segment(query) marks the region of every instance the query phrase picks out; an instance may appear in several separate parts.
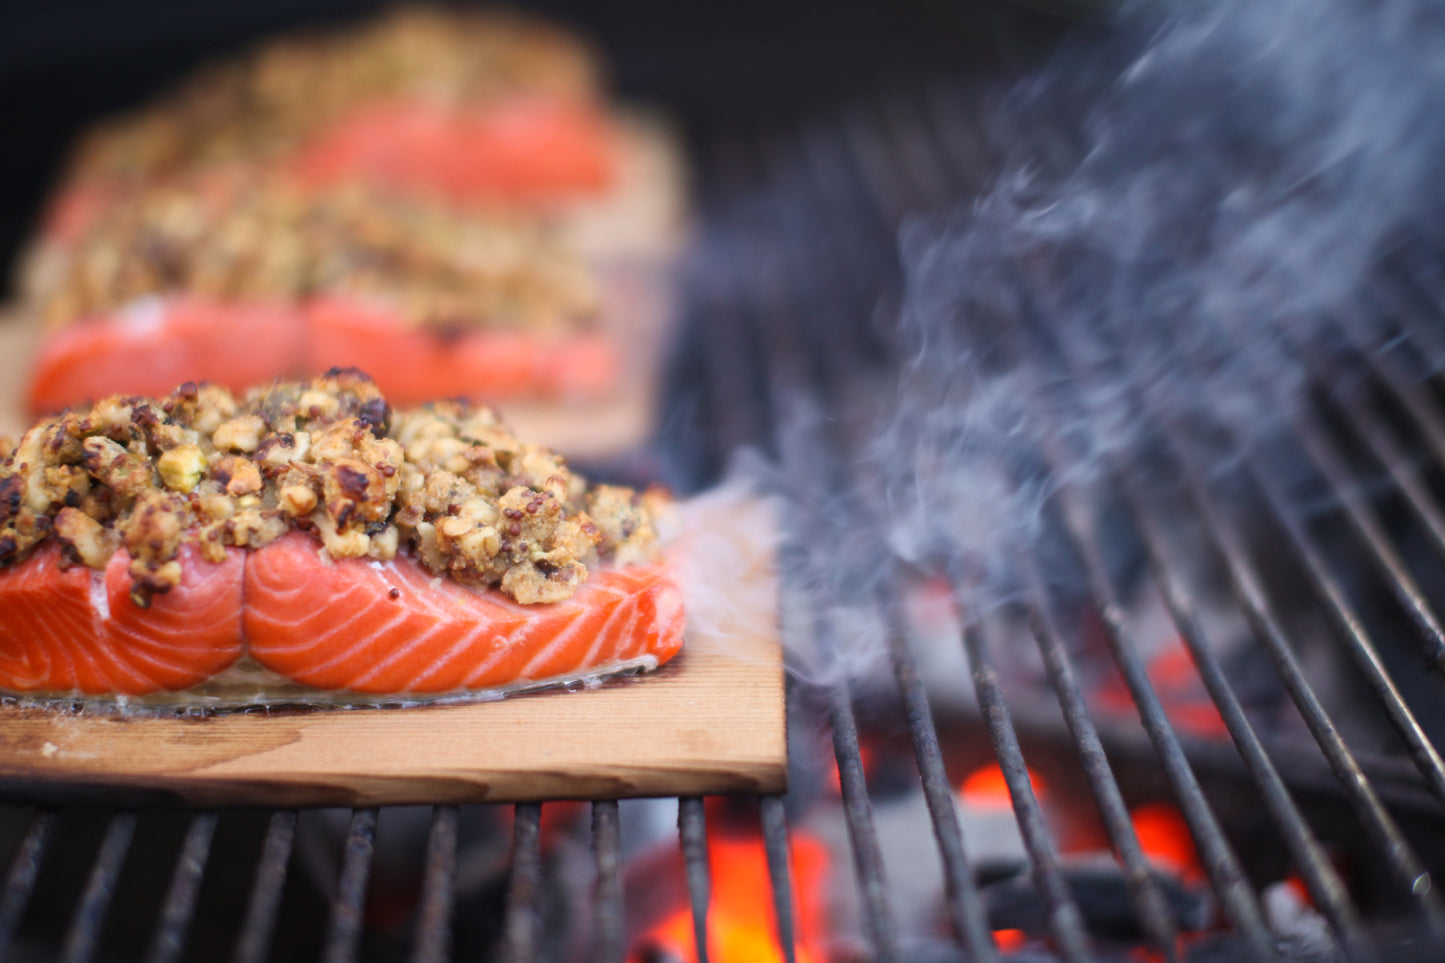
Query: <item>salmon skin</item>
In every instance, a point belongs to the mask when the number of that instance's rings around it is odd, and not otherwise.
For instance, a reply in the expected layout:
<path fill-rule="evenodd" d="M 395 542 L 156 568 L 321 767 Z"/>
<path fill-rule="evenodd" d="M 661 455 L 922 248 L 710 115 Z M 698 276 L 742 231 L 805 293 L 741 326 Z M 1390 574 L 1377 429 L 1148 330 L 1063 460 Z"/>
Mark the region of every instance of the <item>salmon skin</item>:
<path fill-rule="evenodd" d="M 519 605 L 496 591 L 475 589 L 434 576 L 408 555 L 384 564 L 357 559 L 329 562 L 310 536 L 294 532 L 259 550 L 228 549 L 223 563 L 206 562 L 192 546 L 182 550 L 182 585 L 139 608 L 129 597 L 128 554 L 118 550 L 104 573 L 63 565 L 59 546 L 46 543 L 23 563 L 0 571 L 0 688 L 19 693 L 141 696 L 190 688 L 220 675 L 247 657 L 285 680 L 316 690 L 390 697 L 518 688 L 534 683 L 605 674 L 620 668 L 666 662 L 682 648 L 684 616 L 682 597 L 664 562 L 597 570 L 569 600 L 543 605 Z"/>
<path fill-rule="evenodd" d="M 331 295 L 304 303 L 218 301 L 194 297 L 147 298 L 123 310 L 65 326 L 48 337 L 35 364 L 28 399 L 32 413 L 40 415 L 111 394 L 163 396 L 184 380 L 208 381 L 238 390 L 278 378 L 309 377 L 335 366 L 364 368 L 396 405 L 414 405 L 439 396 L 496 402 L 533 398 L 583 400 L 601 397 L 616 384 L 622 363 L 615 345 L 598 332 L 584 331 L 546 337 L 519 330 L 463 329 L 454 333 L 414 328 L 381 305 Z"/>

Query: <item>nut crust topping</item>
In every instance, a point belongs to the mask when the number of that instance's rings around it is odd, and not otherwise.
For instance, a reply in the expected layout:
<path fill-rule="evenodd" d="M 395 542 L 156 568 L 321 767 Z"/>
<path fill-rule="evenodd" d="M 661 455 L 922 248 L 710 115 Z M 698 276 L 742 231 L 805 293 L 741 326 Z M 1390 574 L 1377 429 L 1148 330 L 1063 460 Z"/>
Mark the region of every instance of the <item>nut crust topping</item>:
<path fill-rule="evenodd" d="M 163 400 L 112 395 L 86 410 L 68 411 L 37 423 L 0 462 L 0 566 L 18 563 L 48 537 L 60 541 L 69 562 L 101 570 L 121 545 L 131 554 L 132 597 L 140 604 L 180 583 L 180 546 L 192 542 L 209 561 L 221 561 L 227 547 L 260 548 L 294 528 L 313 533 L 331 558 L 363 557 L 385 562 L 408 549 L 433 573 L 471 585 L 499 589 L 522 604 L 556 602 L 571 596 L 595 564 L 630 564 L 652 558 L 656 538 L 650 501 L 664 496 L 613 486 L 590 487 L 553 451 L 518 440 L 491 409 L 449 400 L 394 413 L 368 377 L 353 369 L 335 369 L 310 383 L 280 382 L 237 399 L 221 387 L 187 383 Z"/>

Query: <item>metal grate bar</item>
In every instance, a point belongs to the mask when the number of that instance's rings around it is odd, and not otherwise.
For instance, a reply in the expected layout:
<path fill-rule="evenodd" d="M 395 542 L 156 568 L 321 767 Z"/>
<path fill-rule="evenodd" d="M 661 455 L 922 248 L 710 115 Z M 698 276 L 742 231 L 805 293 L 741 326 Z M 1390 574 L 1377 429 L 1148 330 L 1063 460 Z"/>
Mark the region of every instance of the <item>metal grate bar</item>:
<path fill-rule="evenodd" d="M 1189 448 L 1177 434 L 1170 433 L 1170 444 L 1181 458 L 1188 487 L 1204 516 L 1211 539 L 1224 558 L 1234 594 L 1259 639 L 1264 643 L 1304 721 L 1320 747 L 1367 832 L 1373 837 L 1385 862 L 1406 891 L 1412 892 L 1430 917 L 1437 914 L 1436 899 L 1429 893 L 1428 876 L 1383 806 L 1310 687 L 1288 643 L 1282 627 L 1257 572 L 1210 491 Z"/>
<path fill-rule="evenodd" d="M 358 958 L 360 948 L 366 891 L 374 852 L 378 810 L 374 808 L 353 809 L 336 891 L 332 902 L 321 959 L 326 963 L 347 963 Z"/>
<path fill-rule="evenodd" d="M 1153 515 L 1144 509 L 1142 495 L 1134 478 L 1114 466 L 1111 474 L 1127 492 L 1127 503 L 1137 529 L 1141 532 L 1151 570 L 1182 639 L 1201 678 L 1274 819 L 1283 831 L 1285 843 L 1314 901 L 1339 936 L 1350 959 L 1363 960 L 1374 957 L 1343 883 L 1296 805 L 1237 698 L 1206 638 L 1196 615 L 1190 593 L 1165 559 L 1163 536 Z"/>
<path fill-rule="evenodd" d="M 826 392 L 851 382 L 856 364 L 845 360 L 849 353 L 841 350 L 846 339 L 862 345 L 867 339 L 865 319 L 858 311 L 867 302 L 840 296 L 841 288 L 822 288 L 834 296 L 826 311 L 796 303 L 800 292 L 795 283 L 764 291 L 778 316 L 753 319 L 769 344 L 769 368 L 775 385 L 795 390 L 802 385 Z M 826 696 L 842 795 L 842 805 L 853 855 L 855 875 L 862 900 L 864 933 L 872 946 L 875 959 L 885 963 L 899 959 L 898 939 L 889 903 L 886 876 L 869 800 L 849 687 L 841 677 L 830 684 Z M 769 205 L 769 221 L 761 226 L 764 236 L 779 238 L 800 264 L 811 263 L 812 248 L 805 236 L 809 223 L 798 208 L 797 185 L 780 182 L 780 172 L 755 150 L 732 157 L 736 177 L 752 176 L 792 202 Z M 836 642 L 821 601 L 815 607 L 814 639 L 821 664 L 827 668 L 837 663 Z M 845 450 L 835 436 L 827 450 L 818 454 L 831 462 Z M 817 184 L 805 181 L 804 191 L 814 191 Z M 853 356 L 873 357 L 874 352 L 851 352 Z M 839 466 L 833 477 L 841 477 L 845 469 Z M 778 323 L 782 317 L 794 323 Z"/>
<path fill-rule="evenodd" d="M 851 696 L 846 680 L 840 678 L 827 690 L 828 708 L 844 814 L 853 853 L 855 875 L 863 902 L 865 931 L 873 946 L 875 958 L 882 963 L 892 963 L 900 959 L 896 932 L 888 900 L 888 888 L 882 855 L 874 823 Z M 820 610 L 815 613 L 816 641 L 825 665 L 836 665 L 836 646 L 828 616 Z"/>
<path fill-rule="evenodd" d="M 788 834 L 785 805 L 782 796 L 764 796 L 760 798 L 760 819 L 771 886 L 778 942 L 785 963 L 796 963 L 796 935 L 789 856 Z"/>
<path fill-rule="evenodd" d="M 1098 548 L 1086 534 L 1090 528 L 1077 513 L 1076 505 L 1063 505 L 1070 539 L 1084 567 L 1095 602 L 1105 626 L 1108 645 L 1139 713 L 1144 729 L 1160 758 L 1184 816 L 1199 845 L 1201 857 L 1228 916 L 1245 937 L 1251 955 L 1262 960 L 1275 958 L 1274 949 L 1257 899 L 1208 804 L 1137 653 L 1119 601 Z"/>
<path fill-rule="evenodd" d="M 233 963 L 262 963 L 269 955 L 294 840 L 297 817 L 295 810 L 282 810 L 272 814 L 254 876 L 240 934 L 233 957 Z"/>
<path fill-rule="evenodd" d="M 1364 326 L 1364 319 L 1360 316 L 1369 306 L 1387 312 L 1395 295 L 1385 291 L 1378 285 L 1365 296 L 1366 303 L 1337 313 L 1334 317 L 1387 389 L 1417 423 L 1438 464 L 1445 464 L 1445 420 L 1422 386 L 1419 375 L 1406 369 L 1397 353 L 1405 347 L 1398 342 L 1382 347 L 1375 346 Z"/>
<path fill-rule="evenodd" d="M 898 219 L 919 200 L 933 208 L 959 195 L 955 192 L 975 185 L 951 183 L 936 146 L 931 151 L 918 126 L 921 117 L 896 100 L 885 111 L 892 122 L 891 131 L 898 136 L 883 138 L 864 136 L 857 125 L 850 126 L 849 145 L 867 183 L 873 184 L 872 195 L 883 216 Z M 1122 801 L 1077 690 L 1074 685 L 1076 713 L 1068 713 L 1067 684 L 1061 696 L 1078 749 L 1087 754 L 1088 735 L 1092 735 L 1097 760 L 1104 766 L 1088 770 L 1106 823 L 1126 862 L 1126 877 L 1136 897 L 1145 929 L 1166 954 L 1174 954 L 1174 931 L 1166 901 L 1149 872 Z M 1060 896 L 1072 901 L 1062 876 L 1055 876 L 1053 893 L 1043 885 L 1052 913 L 1060 913 Z M 883 157 L 884 142 L 894 145 L 901 155 L 896 160 Z M 1031 847 L 1036 875 L 1047 866 Z M 1068 909 L 1064 909 L 1054 928 L 1070 926 Z M 1076 944 L 1072 952 L 1087 953 L 1086 943 Z M 953 167 L 955 179 L 971 168 Z M 909 172 L 912 177 L 897 178 L 899 171 Z M 1067 953 L 1069 938 L 1060 933 Z M 1082 920 L 1075 905 L 1072 911 L 1074 918 Z M 1021 827 L 1027 817 L 1020 812 Z M 1063 680 L 1054 675 L 1056 687 Z"/>
<path fill-rule="evenodd" d="M 1206 641 L 1185 589 L 1172 566 L 1166 562 L 1163 537 L 1152 515 L 1143 508 L 1145 499 L 1134 473 L 1124 471 L 1117 455 L 1105 452 L 1110 476 L 1126 496 L 1125 502 L 1143 543 L 1153 576 L 1160 588 L 1175 624 L 1210 695 L 1272 814 L 1284 831 L 1286 842 L 1315 900 L 1342 939 L 1352 960 L 1368 958 L 1372 952 L 1359 926 L 1359 920 L 1349 904 L 1342 881 L 1330 865 L 1319 844 L 1293 802 Z M 1055 425 L 1048 440 L 1055 474 L 1058 478 L 1062 443 Z M 1060 492 L 1060 498 L 1074 497 L 1067 488 Z"/>
<path fill-rule="evenodd" d="M 1072 737 L 1079 762 L 1084 769 L 1108 837 L 1122 860 L 1125 878 L 1136 903 L 1145 932 L 1170 961 L 1176 958 L 1177 929 L 1174 924 L 1174 915 L 1144 855 L 1126 805 L 1085 702 L 1036 564 L 1027 561 L 1020 566 L 1027 580 L 1027 617 Z"/>
<path fill-rule="evenodd" d="M 621 874 L 622 852 L 619 806 L 617 800 L 600 800 L 592 803 L 592 833 L 597 862 L 597 876 L 593 895 L 595 959 L 601 963 L 622 963 L 626 955 L 624 894 Z"/>
<path fill-rule="evenodd" d="M 1373 454 L 1381 463 L 1431 537 L 1431 545 L 1438 557 L 1445 561 L 1445 516 L 1424 487 L 1418 466 L 1392 434 L 1376 405 L 1363 391 L 1348 392 L 1343 386 L 1345 379 L 1341 367 L 1326 351 L 1311 352 L 1311 363 L 1322 372 L 1332 398 L 1359 438 L 1363 439 Z"/>
<path fill-rule="evenodd" d="M 679 798 L 678 822 L 680 842 L 685 862 L 686 881 L 693 923 L 694 944 L 698 963 L 708 963 L 710 955 L 709 926 L 709 910 L 711 898 L 711 884 L 704 802 L 700 797 Z"/>
<path fill-rule="evenodd" d="M 1366 681 L 1405 743 L 1409 753 L 1436 796 L 1445 802 L 1445 764 L 1388 674 L 1371 637 L 1347 599 L 1344 588 L 1323 561 L 1296 510 L 1289 508 L 1277 481 L 1252 462 L 1256 475 L 1261 475 L 1274 511 L 1283 516 L 1291 542 L 1301 555 L 1342 630 L 1355 643 L 1348 647 Z M 1414 609 L 1407 600 L 1419 596 L 1419 589 L 1392 548 L 1383 543 L 1384 533 L 1361 503 L 1353 485 L 1341 476 L 1342 467 L 1334 454 L 1316 448 L 1324 443 L 1312 426 L 1302 426 L 1308 444 L 1329 481 L 1356 524 L 1357 530 L 1376 550 L 1376 558 L 1388 574 L 1392 592 L 1407 610 L 1434 623 L 1428 608 Z M 1440 667 L 1445 651 L 1432 643 L 1428 646 L 1433 663 Z M 1354 518 L 1357 511 L 1365 517 Z"/>
<path fill-rule="evenodd" d="M 116 811 L 110 818 L 95 861 L 78 905 L 71 919 L 60 957 L 61 963 L 83 963 L 94 958 L 116 883 L 136 827 L 136 815 L 130 811 Z"/>
<path fill-rule="evenodd" d="M 1096 544 L 1086 536 L 1087 528 L 1074 505 L 1063 506 L 1072 543 L 1083 560 L 1092 593 L 1106 629 L 1105 638 L 1138 711 L 1142 725 L 1156 749 L 1184 817 L 1196 839 L 1202 861 L 1229 918 L 1245 937 L 1251 954 L 1257 959 L 1272 959 L 1275 953 L 1257 900 L 1234 853 L 1211 810 L 1149 678 L 1123 614 L 1123 607 Z"/>
<path fill-rule="evenodd" d="M 1424 640 L 1428 655 L 1438 668 L 1445 672 L 1445 634 L 1436 615 L 1398 554 L 1390 544 L 1381 525 L 1360 497 L 1358 487 L 1345 477 L 1347 473 L 1339 454 L 1323 435 L 1313 418 L 1302 417 L 1295 420 L 1297 432 L 1313 460 L 1333 489 L 1357 534 L 1369 549 L 1368 553 L 1385 575 L 1392 593 L 1415 623 Z M 1445 771 L 1440 770 L 1438 756 L 1433 761 L 1435 772 L 1430 774 L 1432 779 L 1445 781 Z"/>
<path fill-rule="evenodd" d="M 452 805 L 434 806 L 428 840 L 424 879 L 411 955 L 411 963 L 442 963 L 450 958 L 451 926 L 454 904 L 454 889 L 457 873 L 459 807 Z"/>
<path fill-rule="evenodd" d="M 1184 465 L 1187 486 L 1203 513 L 1210 538 L 1225 558 L 1233 592 L 1258 636 L 1263 640 L 1293 700 L 1363 822 L 1406 890 L 1412 892 L 1434 926 L 1436 922 L 1438 899 L 1429 891 L 1428 876 L 1377 797 L 1319 702 L 1294 657 L 1259 576 L 1204 480 L 1203 460 L 1196 457 L 1182 427 L 1172 424 L 1155 425 Z M 1128 384 L 1124 385 L 1133 406 L 1152 424 L 1146 408 Z M 1270 508 L 1289 525 L 1293 514 L 1274 498 Z M 1251 459 L 1250 471 L 1262 488 L 1269 486 Z M 1077 379 L 1086 377 L 1075 365 L 1071 374 Z M 1067 352 L 1055 351 L 1067 361 L 1072 361 Z"/>
<path fill-rule="evenodd" d="M 1431 917 L 1441 914 L 1437 898 L 1418 882 L 1427 878 L 1423 867 L 1380 802 L 1299 669 L 1284 633 L 1258 581 L 1258 575 L 1252 572 L 1237 588 L 1248 590 L 1247 607 L 1258 632 L 1264 636 L 1279 665 L 1290 666 L 1284 677 L 1307 723 L 1363 818 L 1364 825 L 1403 885 L 1414 894 Z M 1263 492 L 1273 512 L 1283 522 L 1292 547 L 1305 563 L 1319 591 L 1333 612 L 1351 655 L 1370 676 L 1371 689 L 1378 697 L 1400 699 L 1379 663 L 1365 629 L 1346 602 L 1341 588 L 1333 579 L 1295 512 L 1282 502 L 1277 483 L 1252 460 L 1247 464 L 1251 475 Z M 1245 561 L 1239 545 L 1232 546 L 1231 570 Z M 1401 733 L 1412 742 L 1408 727 Z M 1405 722 L 1414 722 L 1405 710 Z"/>
<path fill-rule="evenodd" d="M 956 938 L 974 959 L 986 963 L 997 959 L 997 953 L 960 828 L 952 789 L 945 770 L 941 750 L 926 693 L 919 678 L 896 588 L 888 585 L 879 592 L 879 605 L 888 617 L 888 641 L 891 658 L 942 863 L 949 918 Z"/>
<path fill-rule="evenodd" d="M 1085 929 L 1082 915 L 1063 875 L 1057 850 L 1032 787 L 1028 771 L 997 672 L 979 624 L 972 621 L 964 626 L 963 642 L 979 704 L 1010 794 L 1021 834 L 1032 865 L 1035 885 L 1045 901 L 1051 930 L 1066 961 L 1086 961 L 1093 959 L 1093 951 Z M 966 595 L 961 580 L 955 580 L 955 592 L 961 612 L 968 612 Z"/>
<path fill-rule="evenodd" d="M 0 904 L 0 959 L 7 958 L 17 929 L 32 895 L 41 864 L 59 816 L 56 810 L 42 807 L 36 812 L 24 837 L 7 876 Z"/>
<path fill-rule="evenodd" d="M 214 812 L 202 812 L 192 816 L 162 908 L 159 920 L 146 959 L 148 963 L 171 963 L 180 958 L 197 901 L 218 819 Z"/>
<path fill-rule="evenodd" d="M 541 863 L 541 803 L 518 803 L 515 808 L 511 875 L 506 908 L 503 958 L 514 963 L 520 963 L 537 959 L 540 951 L 541 935 L 542 874 Z"/>

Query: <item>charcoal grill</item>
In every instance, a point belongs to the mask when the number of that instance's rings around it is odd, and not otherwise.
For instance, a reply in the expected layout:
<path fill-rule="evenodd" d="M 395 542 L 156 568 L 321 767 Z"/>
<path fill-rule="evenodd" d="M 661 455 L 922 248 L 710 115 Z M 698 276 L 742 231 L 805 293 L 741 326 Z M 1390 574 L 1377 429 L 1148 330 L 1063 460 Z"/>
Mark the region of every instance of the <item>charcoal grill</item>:
<path fill-rule="evenodd" d="M 1135 574 L 1122 573 L 1091 523 L 1087 492 L 1061 480 L 1042 511 L 1077 575 L 1071 589 L 1044 575 L 1038 558 L 1016 558 L 1019 589 L 996 616 L 1036 643 L 1048 689 L 1022 692 L 985 620 L 968 622 L 959 639 L 975 708 L 940 704 L 900 600 L 904 585 L 941 574 L 966 605 L 975 571 L 944 558 L 892 573 L 871 603 L 887 627 L 886 675 L 867 681 L 840 671 L 842 627 L 799 573 L 803 546 L 826 536 L 808 511 L 794 518 L 782 566 L 789 593 L 807 600 L 783 624 L 793 654 L 804 653 L 810 669 L 789 693 L 795 709 L 824 719 L 837 769 L 867 959 L 921 959 L 917 940 L 896 921 L 862 748 L 871 740 L 901 744 L 912 754 L 944 883 L 943 930 L 930 946 L 931 959 L 1003 959 L 953 802 L 959 770 L 991 752 L 1005 777 L 1052 954 L 1069 961 L 1117 958 L 1092 929 L 1028 771 L 1058 757 L 1078 771 L 1106 836 L 1151 959 L 1280 958 L 1260 897 L 1261 884 L 1293 866 L 1344 958 L 1433 958 L 1445 944 L 1445 913 L 1432 882 L 1445 863 L 1445 780 L 1440 673 L 1445 670 L 1445 390 L 1422 359 L 1441 356 L 1439 255 L 1423 240 L 1403 238 L 1353 306 L 1329 321 L 1343 350 L 1312 359 L 1311 405 L 1291 418 L 1288 458 L 1245 456 L 1219 474 L 1220 444 L 1140 408 L 1179 486 L 1165 499 L 1151 482 L 1159 466 L 1119 457 L 1105 465 L 1113 517 L 1142 560 Z M 874 71 L 892 81 L 861 94 L 835 62 L 778 93 L 771 80 L 733 71 L 725 96 L 678 95 L 695 164 L 700 227 L 653 460 L 596 467 L 603 472 L 663 472 L 683 492 L 715 482 L 735 450 L 749 445 L 807 465 L 825 484 L 800 495 L 830 496 L 851 473 L 872 410 L 894 387 L 902 359 L 892 324 L 903 302 L 896 233 L 911 214 L 952 208 L 981 191 L 1004 162 L 1026 153 L 1043 170 L 1068 170 L 1079 148 L 1066 104 L 1018 106 L 997 57 L 980 76 L 959 76 L 943 57 Z M 329 901 L 288 888 L 299 822 L 296 811 L 195 812 L 181 819 L 164 811 L 60 807 L 9 788 L 9 868 L 0 897 L 0 957 L 65 959 L 449 959 L 460 923 L 454 902 L 462 808 L 433 808 L 413 921 L 402 944 L 368 935 L 365 923 L 380 811 L 352 811 Z M 1207 633 L 1200 589 L 1170 539 L 1182 516 L 1198 527 L 1228 587 L 1228 606 L 1246 625 L 1309 739 L 1289 739 L 1265 728 Z M 548 959 L 547 922 L 557 910 L 542 847 L 544 800 L 515 806 L 507 883 L 490 921 L 465 920 L 505 960 Z M 1153 794 L 1171 797 L 1181 810 L 1224 925 L 1187 944 L 1130 821 L 1129 803 Z M 1176 726 L 1149 673 L 1125 599 L 1143 584 L 1158 592 L 1229 737 L 1204 741 Z M 590 920 L 578 920 L 593 959 L 619 962 L 628 956 L 622 812 L 617 800 L 591 800 Z M 782 958 L 798 960 L 788 850 L 794 799 L 756 799 Z M 699 960 L 708 958 L 710 876 L 704 799 L 677 799 L 678 837 Z M 1369 699 L 1329 706 L 1302 663 L 1297 614 L 1303 606 Z M 1076 390 L 1094 376 L 1025 316 L 997 350 L 1044 357 L 1073 379 L 1043 386 L 1062 406 L 1088 406 Z M 1083 680 L 1092 660 L 1114 665 L 1140 722 L 1098 714 Z M 165 865 L 166 887 L 139 899 L 124 883 L 140 863 Z M 1045 469 L 1066 479 L 1071 442 L 1062 425 L 1044 447 Z M 1241 528 L 1239 498 L 1256 505 L 1274 555 L 1261 561 L 1259 533 Z M 814 760 L 796 752 L 795 795 L 808 792 Z M 1080 645 L 1083 625 L 1098 626 L 1099 649 Z M 798 413 L 820 429 L 789 434 Z M 1370 727 L 1358 730 L 1347 715 L 1372 714 Z"/>

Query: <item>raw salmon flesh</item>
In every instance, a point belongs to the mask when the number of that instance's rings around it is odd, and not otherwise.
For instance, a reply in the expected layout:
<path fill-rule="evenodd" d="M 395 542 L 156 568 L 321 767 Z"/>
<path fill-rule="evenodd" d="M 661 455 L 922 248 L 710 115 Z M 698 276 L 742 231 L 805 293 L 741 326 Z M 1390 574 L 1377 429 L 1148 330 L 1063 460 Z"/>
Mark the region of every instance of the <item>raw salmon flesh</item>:
<path fill-rule="evenodd" d="M 586 330 L 548 337 L 507 329 L 465 329 L 443 332 L 414 328 L 382 306 L 342 297 L 319 298 L 304 304 L 224 302 L 191 297 L 149 299 L 118 312 L 70 324 L 48 336 L 36 361 L 27 400 L 33 414 L 45 414 L 111 394 L 163 395 L 185 380 L 205 380 L 236 390 L 282 378 L 308 377 L 338 366 L 364 368 L 397 405 L 415 405 L 436 397 L 460 397 L 491 402 L 541 398 L 577 400 L 601 397 L 616 383 L 621 363 L 617 348 L 600 333 Z"/>
<path fill-rule="evenodd" d="M 128 554 L 118 551 L 104 572 L 61 565 L 61 550 L 52 542 L 15 567 L 0 570 L 0 687 L 11 691 L 131 696 L 193 687 L 247 657 L 292 681 L 312 688 L 374 694 L 426 694 L 493 688 L 583 674 L 650 655 L 659 665 L 680 651 L 684 619 L 682 597 L 664 562 L 596 570 L 569 600 L 543 605 L 520 605 L 496 591 L 474 589 L 435 576 L 404 554 L 385 564 L 356 559 L 324 561 L 313 538 L 294 532 L 259 550 L 228 549 L 223 563 L 205 562 L 193 548 L 182 550 L 182 585 L 140 608 L 129 596 Z"/>

